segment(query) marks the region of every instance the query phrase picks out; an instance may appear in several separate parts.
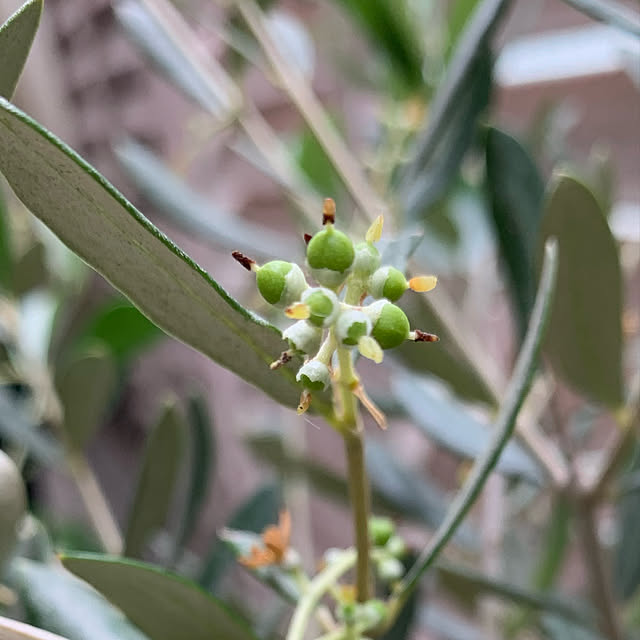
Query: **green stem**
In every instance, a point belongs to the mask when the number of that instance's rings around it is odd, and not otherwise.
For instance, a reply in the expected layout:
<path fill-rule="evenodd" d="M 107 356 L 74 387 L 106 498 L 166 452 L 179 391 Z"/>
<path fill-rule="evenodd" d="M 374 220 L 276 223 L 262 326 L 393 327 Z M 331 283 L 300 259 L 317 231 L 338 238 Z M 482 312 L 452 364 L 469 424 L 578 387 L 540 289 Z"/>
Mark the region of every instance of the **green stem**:
<path fill-rule="evenodd" d="M 307 628 L 314 611 L 325 594 L 331 589 L 341 576 L 351 568 L 356 560 L 356 553 L 352 550 L 347 550 L 316 576 L 309 584 L 308 588 L 299 601 L 287 633 L 286 640 L 303 640 Z"/>

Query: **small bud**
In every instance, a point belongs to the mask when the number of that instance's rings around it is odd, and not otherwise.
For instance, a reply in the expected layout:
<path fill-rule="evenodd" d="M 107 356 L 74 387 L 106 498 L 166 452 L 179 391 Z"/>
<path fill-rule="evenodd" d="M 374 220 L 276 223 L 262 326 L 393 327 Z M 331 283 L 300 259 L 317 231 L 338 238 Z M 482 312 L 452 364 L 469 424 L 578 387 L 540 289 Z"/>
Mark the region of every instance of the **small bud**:
<path fill-rule="evenodd" d="M 290 306 L 285 309 L 285 315 L 291 319 L 302 320 L 309 318 L 310 314 L 310 310 L 308 305 L 301 302 L 297 302 Z"/>
<path fill-rule="evenodd" d="M 357 615 L 357 620 L 363 626 L 364 630 L 372 629 L 378 626 L 386 619 L 388 611 L 387 606 L 384 602 L 378 599 L 371 599 L 360 605 Z"/>
<path fill-rule="evenodd" d="M 322 336 L 322 330 L 302 320 L 292 325 L 285 330 L 283 334 L 283 338 L 289 341 L 290 346 L 294 351 L 305 354 L 313 354 L 318 350 Z"/>
<path fill-rule="evenodd" d="M 327 327 L 331 325 L 337 317 L 340 310 L 340 305 L 337 297 L 333 291 L 325 288 L 310 288 L 305 291 L 302 297 L 302 303 L 308 307 L 309 311 L 308 321 L 312 324 L 318 327 Z"/>
<path fill-rule="evenodd" d="M 364 357 L 371 360 L 377 364 L 379 364 L 383 361 L 384 355 L 379 343 L 371 336 L 367 335 L 362 337 L 358 342 L 358 349 L 360 354 Z"/>
<path fill-rule="evenodd" d="M 302 384 L 307 390 L 314 391 L 321 391 L 327 388 L 330 382 L 330 373 L 327 365 L 317 360 L 310 360 L 300 368 L 296 376 L 296 380 Z"/>
<path fill-rule="evenodd" d="M 386 544 L 385 549 L 391 556 L 399 559 L 406 555 L 407 551 L 407 546 L 404 540 L 401 536 L 397 535 L 392 535 Z"/>
<path fill-rule="evenodd" d="M 379 344 L 382 349 L 388 349 L 396 347 L 409 338 L 410 332 L 409 322 L 404 312 L 400 308 L 386 300 L 381 300 L 364 309 L 371 319 L 373 326 L 371 335 Z"/>
<path fill-rule="evenodd" d="M 280 260 L 276 260 L 267 263 L 257 269 L 257 286 L 263 298 L 272 305 L 284 307 L 299 299 L 303 292 L 308 287 L 302 270 L 295 264 Z"/>
<path fill-rule="evenodd" d="M 380 264 L 380 255 L 377 249 L 371 243 L 365 242 L 355 245 L 355 256 L 352 268 L 353 273 L 357 276 L 363 279 L 368 279 L 378 268 Z"/>
<path fill-rule="evenodd" d="M 325 198 L 323 204 L 323 218 L 322 223 L 323 225 L 332 224 L 335 222 L 336 207 L 335 202 L 332 198 Z"/>
<path fill-rule="evenodd" d="M 353 244 L 347 235 L 335 229 L 331 223 L 326 228 L 314 235 L 307 246 L 307 261 L 316 280 L 322 285 L 330 287 L 337 287 L 344 281 L 354 260 L 355 254 Z"/>
<path fill-rule="evenodd" d="M 403 575 L 405 571 L 404 566 L 400 561 L 392 557 L 386 557 L 377 564 L 377 572 L 378 576 L 382 582 L 389 583 L 399 580 Z"/>
<path fill-rule="evenodd" d="M 432 290 L 436 287 L 437 283 L 437 277 L 432 275 L 428 275 L 424 276 L 417 276 L 410 279 L 408 283 L 410 289 L 415 292 L 427 292 Z"/>
<path fill-rule="evenodd" d="M 373 516 L 369 520 L 368 524 L 369 536 L 373 544 L 380 547 L 385 546 L 395 531 L 395 526 L 392 520 L 386 517 Z"/>
<path fill-rule="evenodd" d="M 382 215 L 379 215 L 373 222 L 369 228 L 366 234 L 365 238 L 368 243 L 374 243 L 379 241 L 381 237 L 382 233 L 384 220 Z"/>
<path fill-rule="evenodd" d="M 397 269 L 393 267 L 388 266 L 378 269 L 371 277 L 368 284 L 368 292 L 376 299 L 385 298 L 393 302 L 397 301 L 403 294 L 409 286 L 404 275 Z"/>
<path fill-rule="evenodd" d="M 350 309 L 341 313 L 337 321 L 335 329 L 337 339 L 342 345 L 349 346 L 355 346 L 359 344 L 360 339 L 368 335 L 372 329 L 371 321 L 365 313 L 358 310 Z"/>

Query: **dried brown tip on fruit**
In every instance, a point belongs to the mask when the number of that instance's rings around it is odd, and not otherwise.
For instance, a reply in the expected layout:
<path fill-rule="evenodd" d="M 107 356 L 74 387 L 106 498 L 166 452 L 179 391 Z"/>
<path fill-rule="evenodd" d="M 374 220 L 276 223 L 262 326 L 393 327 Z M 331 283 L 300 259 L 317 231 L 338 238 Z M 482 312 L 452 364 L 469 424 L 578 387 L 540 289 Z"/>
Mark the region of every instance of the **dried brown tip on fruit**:
<path fill-rule="evenodd" d="M 415 330 L 413 333 L 413 340 L 416 342 L 438 342 L 440 338 L 436 335 L 419 330 Z"/>
<path fill-rule="evenodd" d="M 238 251 L 233 251 L 232 254 L 233 258 L 238 262 L 246 269 L 252 272 L 253 267 L 256 263 L 254 260 L 246 256 Z"/>
<path fill-rule="evenodd" d="M 329 223 L 332 224 L 335 222 L 335 218 L 336 208 L 335 201 L 331 198 L 325 198 L 323 205 L 323 220 L 322 224 L 325 225 Z"/>
<path fill-rule="evenodd" d="M 275 361 L 270 364 L 270 370 L 276 370 L 283 366 L 292 360 L 292 356 L 290 351 L 283 351 L 279 359 Z"/>
<path fill-rule="evenodd" d="M 305 233 L 303 237 L 304 239 L 305 244 L 308 245 L 313 236 L 311 234 Z"/>

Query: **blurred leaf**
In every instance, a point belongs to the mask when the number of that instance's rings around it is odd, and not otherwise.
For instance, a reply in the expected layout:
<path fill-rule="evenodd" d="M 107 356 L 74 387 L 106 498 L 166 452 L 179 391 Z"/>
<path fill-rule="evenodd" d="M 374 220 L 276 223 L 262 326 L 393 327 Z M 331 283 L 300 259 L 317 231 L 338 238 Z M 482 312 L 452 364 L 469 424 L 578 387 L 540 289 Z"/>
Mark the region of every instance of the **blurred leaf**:
<path fill-rule="evenodd" d="M 220 119 L 225 119 L 237 104 L 237 88 L 221 67 L 213 60 L 209 60 L 197 50 L 197 38 L 174 7 L 169 2 L 157 2 L 153 4 L 136 0 L 115 0 L 114 7 L 115 15 L 135 45 L 145 54 L 164 77 L 198 105 Z"/>
<path fill-rule="evenodd" d="M 208 275 L 145 218 L 93 169 L 70 149 L 13 106 L 0 98 L 0 168 L 20 199 L 77 254 L 132 300 L 140 310 L 165 331 L 204 353 L 289 407 L 298 406 L 299 388 L 295 381 L 295 372 L 300 363 L 299 359 L 273 373 L 268 366 L 282 351 L 284 345 L 279 331 L 238 304 Z M 321 413 L 329 411 L 327 395 L 316 395 L 313 408 Z"/>
<path fill-rule="evenodd" d="M 287 601 L 295 604 L 300 596 L 300 585 L 295 576 L 280 566 L 274 565 L 247 570 L 261 582 L 269 586 Z M 239 558 L 245 556 L 249 556 L 252 548 L 263 546 L 262 538 L 256 533 L 225 528 L 221 534 L 222 541 L 233 551 L 231 557 Z"/>
<path fill-rule="evenodd" d="M 401 191 L 405 191 L 405 201 L 413 202 L 412 209 L 419 211 L 424 209 L 420 202 L 420 190 L 416 185 L 425 167 L 429 166 L 438 151 L 445 148 L 442 144 L 444 138 L 453 138 L 455 130 L 448 124 L 457 118 L 459 124 L 465 124 L 457 113 L 467 105 L 470 97 L 469 90 L 477 84 L 476 90 L 480 95 L 481 83 L 473 80 L 484 60 L 487 65 L 490 38 L 511 4 L 510 0 L 482 0 L 476 7 L 471 17 L 467 22 L 446 70 L 446 74 L 429 108 L 427 125 L 417 142 L 415 155 L 413 159 L 405 168 L 401 177 Z M 407 188 L 414 188 L 414 194 L 408 198 Z"/>
<path fill-rule="evenodd" d="M 411 14 L 411 10 L 406 0 L 336 0 L 338 4 L 351 14 L 362 26 L 375 50 L 384 52 L 392 70 L 392 78 L 400 79 L 410 92 L 424 92 L 424 81 L 422 71 L 423 57 L 419 35 L 419 31 L 415 26 L 415 18 Z"/>
<path fill-rule="evenodd" d="M 3 640 L 70 640 L 58 635 L 55 635 L 43 630 L 11 619 L 0 616 L 0 637 Z"/>
<path fill-rule="evenodd" d="M 75 451 L 83 451 L 103 421 L 116 388 L 117 381 L 115 365 L 111 356 L 104 348 L 95 348 L 87 354 L 77 357 L 61 369 L 56 376 L 56 384 L 58 395 L 64 410 L 63 427 L 68 446 Z"/>
<path fill-rule="evenodd" d="M 39 430 L 39 425 L 34 422 L 21 405 L 15 402 L 6 387 L 0 387 L 0 436 L 16 446 L 23 448 L 39 462 L 45 465 L 55 465 L 62 462 L 63 454 L 61 446 L 47 434 Z"/>
<path fill-rule="evenodd" d="M 0 26 L 0 59 L 3 63 L 0 67 L 0 97 L 11 98 L 17 84 L 27 58 L 39 24 L 43 4 L 42 0 L 30 0 L 8 18 L 6 22 Z"/>
<path fill-rule="evenodd" d="M 381 264 L 387 266 L 392 266 L 403 272 L 406 271 L 408 261 L 414 253 L 424 237 L 424 233 L 413 231 L 409 229 L 403 229 L 391 239 L 384 239 L 377 245 L 381 255 Z"/>
<path fill-rule="evenodd" d="M 393 376 L 392 383 L 392 391 L 412 419 L 415 426 L 429 438 L 454 453 L 468 459 L 476 459 L 485 451 L 492 436 L 491 429 L 485 424 L 477 420 L 454 399 L 435 392 L 412 375 L 401 373 Z M 519 477 L 538 485 L 544 484 L 544 475 L 539 466 L 517 442 L 511 441 L 507 445 L 496 466 L 496 470 L 509 477 Z"/>
<path fill-rule="evenodd" d="M 542 625 L 546 633 L 549 640 L 606 640 L 604 637 L 592 630 L 587 629 L 572 622 L 553 615 L 544 616 Z"/>
<path fill-rule="evenodd" d="M 142 350 L 164 333 L 127 300 L 123 299 L 112 300 L 100 307 L 79 331 L 74 340 L 76 350 L 86 348 L 97 342 L 105 344 L 119 366 L 124 366 Z"/>
<path fill-rule="evenodd" d="M 447 57 L 448 59 L 455 48 L 464 29 L 469 19 L 473 14 L 480 0 L 454 0 L 449 9 L 447 24 L 448 37 L 447 48 Z"/>
<path fill-rule="evenodd" d="M 388 512 L 415 520 L 432 527 L 436 526 L 445 513 L 448 498 L 416 474 L 406 468 L 383 447 L 371 439 L 367 444 L 366 458 L 372 486 L 372 501 L 374 509 Z M 348 502 L 348 487 L 345 478 L 309 458 L 296 456 L 286 450 L 280 434 L 266 432 L 252 435 L 246 441 L 252 453 L 257 459 L 265 462 L 282 474 L 302 477 L 320 494 L 338 502 Z M 476 534 L 470 528 L 464 527 L 457 539 L 458 544 L 473 548 L 478 545 Z"/>
<path fill-rule="evenodd" d="M 228 213 L 219 211 L 206 199 L 194 191 L 164 164 L 160 158 L 147 148 L 131 140 L 127 140 L 116 147 L 116 156 L 133 182 L 166 219 L 166 220 L 200 240 L 204 240 L 218 247 L 242 251 L 255 258 L 279 258 L 291 254 L 291 240 L 279 233 L 257 224 L 244 222 Z"/>
<path fill-rule="evenodd" d="M 12 290 L 13 294 L 18 298 L 23 296 L 35 288 L 45 285 L 49 279 L 49 271 L 46 261 L 46 250 L 44 244 L 36 239 L 33 244 L 26 250 L 26 252 L 16 259 L 13 269 Z"/>
<path fill-rule="evenodd" d="M 410 597 L 395 620 L 394 624 L 384 634 L 380 636 L 381 640 L 405 640 L 411 637 L 410 633 L 413 628 L 418 626 L 417 614 L 420 595 L 417 589 Z"/>
<path fill-rule="evenodd" d="M 576 601 L 567 597 L 555 595 L 547 590 L 530 590 L 481 573 L 477 571 L 456 565 L 440 560 L 437 564 L 438 579 L 449 592 L 459 597 L 463 594 L 465 599 L 476 599 L 480 597 L 489 595 L 497 597 L 505 601 L 538 611 L 549 612 L 587 626 L 593 622 L 593 612 L 588 603 Z"/>
<path fill-rule="evenodd" d="M 460 94 L 458 103 L 451 105 L 451 110 L 446 120 L 442 122 L 443 130 L 439 134 L 438 140 L 430 154 L 421 153 L 420 145 L 418 155 L 402 169 L 400 189 L 405 217 L 410 223 L 425 218 L 429 208 L 441 198 L 454 180 L 464 157 L 475 138 L 478 120 L 489 104 L 491 87 L 492 57 L 488 48 L 475 60 L 469 75 L 469 81 Z"/>
<path fill-rule="evenodd" d="M 53 633 L 63 634 L 69 640 L 146 640 L 146 636 L 130 624 L 121 612 L 112 606 L 100 595 L 86 585 L 57 566 L 33 562 L 19 557 L 12 563 L 9 575 L 10 583 L 17 591 L 28 613 L 28 621 Z"/>
<path fill-rule="evenodd" d="M 136 493 L 131 509 L 126 533 L 124 554 L 128 556 L 139 556 L 150 536 L 158 529 L 164 525 L 171 502 L 181 464 L 186 426 L 174 400 L 169 400 L 166 404 L 158 421 L 149 435 L 139 477 Z"/>
<path fill-rule="evenodd" d="M 594 19 L 601 22 L 626 31 L 640 38 L 640 16 L 630 8 L 611 0 L 564 0 L 565 3 L 584 13 Z"/>
<path fill-rule="evenodd" d="M 617 505 L 617 515 L 619 536 L 613 559 L 613 582 L 617 596 L 624 601 L 632 597 L 640 585 L 640 551 L 637 534 L 640 529 L 640 492 L 631 492 L 621 497 Z M 621 480 L 622 484 L 626 478 L 640 471 L 640 447 L 636 444 L 632 462 L 629 469 L 623 475 Z"/>
<path fill-rule="evenodd" d="M 8 205 L 3 192 L 0 184 L 0 291 L 4 290 L 7 294 L 11 290 L 12 286 L 13 270 L 14 266 L 13 261 L 14 260 L 9 216 Z"/>
<path fill-rule="evenodd" d="M 514 431 L 518 414 L 529 391 L 536 367 L 541 346 L 545 335 L 556 282 L 558 259 L 557 245 L 552 240 L 545 245 L 545 259 L 539 288 L 526 337 L 519 355 L 503 401 L 497 415 L 490 445 L 475 462 L 462 487 L 451 504 L 442 523 L 413 566 L 398 586 L 393 597 L 397 602 L 402 603 L 417 585 L 424 572 L 432 566 L 464 520 L 480 493 Z"/>
<path fill-rule="evenodd" d="M 176 551 L 175 560 L 191 537 L 210 488 L 211 481 L 215 474 L 216 464 L 216 447 L 214 426 L 210 417 L 205 398 L 198 392 L 189 397 L 187 405 L 187 422 L 189 435 L 190 465 L 185 509 L 181 519 L 175 547 Z"/>
<path fill-rule="evenodd" d="M 500 255 L 506 270 L 521 336 L 524 335 L 535 296 L 535 277 L 534 272 L 536 245 L 542 214 L 544 187 L 539 171 L 526 149 L 515 138 L 491 126 L 486 133 L 486 182 L 491 205 L 490 210 L 499 245 Z"/>
<path fill-rule="evenodd" d="M 245 622 L 230 611 L 225 605 L 193 583 L 181 577 L 148 564 L 93 554 L 64 555 L 61 560 L 66 568 L 93 586 L 116 606 L 152 640 L 210 640 L 217 638 L 228 640 L 250 640 L 254 638 Z"/>
<path fill-rule="evenodd" d="M 272 485 L 262 487 L 247 499 L 234 513 L 226 526 L 230 529 L 247 531 L 259 534 L 269 525 L 277 522 L 278 514 L 282 504 L 281 489 L 277 486 Z M 222 541 L 216 539 L 204 563 L 198 581 L 203 587 L 211 591 L 215 591 L 216 586 L 229 566 L 234 560 L 234 555 Z"/>
<path fill-rule="evenodd" d="M 559 175 L 555 181 L 547 198 L 542 225 L 542 238 L 557 237 L 559 245 L 559 263 L 557 293 L 552 310 L 545 347 L 546 354 L 555 370 L 563 379 L 595 401 L 611 407 L 620 407 L 623 402 L 623 385 L 621 367 L 622 335 L 621 322 L 622 300 L 621 272 L 616 244 L 600 206 L 591 192 L 581 183 L 569 176 Z"/>
<path fill-rule="evenodd" d="M 20 472 L 12 460 L 4 451 L 0 450 L 0 577 L 3 573 L 4 564 L 13 551 L 18 537 L 18 527 L 25 513 L 27 504 L 26 493 Z"/>
<path fill-rule="evenodd" d="M 420 613 L 420 620 L 421 626 L 436 634 L 438 638 L 443 638 L 446 640 L 486 640 L 483 633 L 479 631 L 476 624 L 470 623 L 458 615 L 450 612 L 435 604 L 424 606 Z"/>
<path fill-rule="evenodd" d="M 410 369 L 420 373 L 429 373 L 445 381 L 457 395 L 464 399 L 493 406 L 495 402 L 492 392 L 485 383 L 481 373 L 476 370 L 461 348 L 456 342 L 446 325 L 441 322 L 433 310 L 433 304 L 424 294 L 406 295 L 402 302 L 402 306 L 410 322 L 410 326 L 434 333 L 440 337 L 440 342 L 426 345 L 408 342 L 401 346 L 394 352 L 394 356 Z"/>

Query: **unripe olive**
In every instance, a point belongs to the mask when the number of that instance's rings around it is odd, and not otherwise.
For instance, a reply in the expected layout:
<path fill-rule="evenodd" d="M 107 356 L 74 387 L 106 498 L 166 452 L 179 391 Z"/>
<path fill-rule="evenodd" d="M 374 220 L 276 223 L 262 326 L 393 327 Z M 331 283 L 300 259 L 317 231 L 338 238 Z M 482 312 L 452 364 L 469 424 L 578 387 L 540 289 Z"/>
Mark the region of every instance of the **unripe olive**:
<path fill-rule="evenodd" d="M 347 235 L 337 230 L 331 225 L 327 225 L 327 227 L 312 237 L 307 247 L 307 261 L 316 280 L 322 285 L 330 287 L 337 287 L 344 281 L 354 261 L 355 253 L 353 244 Z"/>
<path fill-rule="evenodd" d="M 355 256 L 352 268 L 353 273 L 359 277 L 365 279 L 370 277 L 378 268 L 380 264 L 380 253 L 374 245 L 368 242 L 361 242 L 355 246 Z"/>
<path fill-rule="evenodd" d="M 340 305 L 337 297 L 333 291 L 325 288 L 309 288 L 303 293 L 301 301 L 309 307 L 309 313 L 308 322 L 318 327 L 329 327 L 336 319 L 340 309 Z"/>
<path fill-rule="evenodd" d="M 403 273 L 394 267 L 387 266 L 376 270 L 371 277 L 368 284 L 368 292 L 375 298 L 385 298 L 393 302 L 397 301 L 404 293 L 408 289 L 409 285 Z"/>
<path fill-rule="evenodd" d="M 260 267 L 257 272 L 257 287 L 263 298 L 271 304 L 281 307 L 287 306 L 298 300 L 308 286 L 302 270 L 296 264 L 279 260 L 274 260 Z"/>
<path fill-rule="evenodd" d="M 386 545 L 389 540 L 393 535 L 395 531 L 395 526 L 391 518 L 374 516 L 369 519 L 368 526 L 369 536 L 373 544 L 380 547 Z"/>
<path fill-rule="evenodd" d="M 358 622 L 359 622 L 364 626 L 365 630 L 376 627 L 384 621 L 388 613 L 387 605 L 382 600 L 376 599 L 371 599 L 360 605 L 357 615 Z"/>
<path fill-rule="evenodd" d="M 397 535 L 392 535 L 387 542 L 385 546 L 385 551 L 389 553 L 392 557 L 400 558 L 407 554 L 407 546 L 404 540 L 401 536 Z"/>
<path fill-rule="evenodd" d="M 405 572 L 404 566 L 400 561 L 393 557 L 386 557 L 377 564 L 377 573 L 380 580 L 387 583 L 399 580 Z"/>
<path fill-rule="evenodd" d="M 302 384 L 307 389 L 311 391 L 322 391 L 328 387 L 330 380 L 330 375 L 328 366 L 318 360 L 310 360 L 300 368 L 296 376 L 296 380 Z"/>
<path fill-rule="evenodd" d="M 283 338 L 289 341 L 291 348 L 296 351 L 306 354 L 311 354 L 316 352 L 319 348 L 322 336 L 322 330 L 318 327 L 312 325 L 305 320 L 301 320 L 288 327 L 283 333 Z"/>
<path fill-rule="evenodd" d="M 348 346 L 355 346 L 363 336 L 369 335 L 372 327 L 371 320 L 363 311 L 352 309 L 341 312 L 336 324 L 336 335 L 341 344 Z"/>
<path fill-rule="evenodd" d="M 372 321 L 373 327 L 371 334 L 373 338 L 377 341 L 382 349 L 390 349 L 398 346 L 409 338 L 410 328 L 409 322 L 404 312 L 400 308 L 386 300 L 381 300 L 367 307 L 366 311 Z"/>

